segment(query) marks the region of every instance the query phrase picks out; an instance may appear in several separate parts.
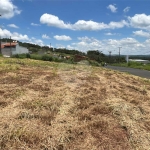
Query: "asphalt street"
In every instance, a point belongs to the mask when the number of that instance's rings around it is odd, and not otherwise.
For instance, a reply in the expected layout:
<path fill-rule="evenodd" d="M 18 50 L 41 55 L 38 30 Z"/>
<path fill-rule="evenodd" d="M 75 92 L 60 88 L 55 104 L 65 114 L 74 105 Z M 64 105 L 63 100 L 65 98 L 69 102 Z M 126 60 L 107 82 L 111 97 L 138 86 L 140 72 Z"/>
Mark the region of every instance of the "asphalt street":
<path fill-rule="evenodd" d="M 107 68 L 120 71 L 123 72 L 127 72 L 134 75 L 145 78 L 150 79 L 150 71 L 138 69 L 131 68 L 125 67 L 111 66 L 107 65 L 109 66 L 105 66 L 105 68 Z"/>

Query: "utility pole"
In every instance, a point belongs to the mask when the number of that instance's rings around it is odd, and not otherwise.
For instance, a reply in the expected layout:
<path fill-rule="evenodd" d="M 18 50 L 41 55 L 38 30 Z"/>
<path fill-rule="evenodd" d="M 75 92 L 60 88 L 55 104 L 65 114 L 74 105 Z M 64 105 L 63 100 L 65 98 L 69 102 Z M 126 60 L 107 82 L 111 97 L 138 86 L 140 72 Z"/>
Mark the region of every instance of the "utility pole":
<path fill-rule="evenodd" d="M 123 47 L 118 47 L 119 49 L 119 64 L 120 62 L 120 49 Z"/>
<path fill-rule="evenodd" d="M 10 55 L 12 55 L 11 46 L 11 35 L 10 38 Z"/>
<path fill-rule="evenodd" d="M 0 54 L 2 54 L 2 52 L 1 45 L 2 47 L 1 40 L 1 35 L 0 37 Z"/>
<path fill-rule="evenodd" d="M 111 63 L 111 53 L 113 52 L 109 51 L 108 50 L 109 54 L 109 63 Z"/>
<path fill-rule="evenodd" d="M 2 54 L 1 45 L 2 47 L 1 40 L 1 35 L 0 38 L 0 54 Z M 1 17 L 1 13 L 0 15 Z"/>

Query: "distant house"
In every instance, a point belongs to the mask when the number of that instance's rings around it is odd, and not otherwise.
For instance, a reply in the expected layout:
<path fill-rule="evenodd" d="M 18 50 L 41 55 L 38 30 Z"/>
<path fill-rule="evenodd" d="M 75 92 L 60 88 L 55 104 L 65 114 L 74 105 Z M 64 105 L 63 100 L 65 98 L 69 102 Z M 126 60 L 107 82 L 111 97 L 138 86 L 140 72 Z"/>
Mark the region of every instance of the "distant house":
<path fill-rule="evenodd" d="M 2 43 L 1 46 L 1 52 L 4 57 L 9 57 L 16 54 L 24 54 L 29 53 L 29 50 L 27 48 L 20 46 L 17 42 L 13 42 L 11 43 Z"/>
<path fill-rule="evenodd" d="M 150 61 L 148 60 L 136 59 L 129 59 L 129 61 L 132 61 L 141 63 L 146 64 L 150 63 Z"/>

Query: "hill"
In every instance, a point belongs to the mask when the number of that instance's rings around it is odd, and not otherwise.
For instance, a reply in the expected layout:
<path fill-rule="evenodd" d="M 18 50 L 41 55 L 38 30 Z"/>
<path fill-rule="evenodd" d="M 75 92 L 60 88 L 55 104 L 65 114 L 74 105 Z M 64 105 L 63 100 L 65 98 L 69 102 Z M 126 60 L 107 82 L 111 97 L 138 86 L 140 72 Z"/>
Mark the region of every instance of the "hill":
<path fill-rule="evenodd" d="M 148 150 L 150 147 L 150 107 L 150 80 L 145 79 L 124 73 L 114 71 L 99 67 L 95 67 L 84 64 L 67 64 L 51 62 L 47 62 L 27 59 L 0 58 L 0 125 L 0 150 L 10 150 L 22 149 L 35 150 L 39 149 L 44 150 L 122 150 Z"/>
<path fill-rule="evenodd" d="M 87 52 L 86 53 L 78 50 L 72 50 L 64 48 L 54 48 L 47 46 L 41 46 L 36 44 L 23 42 L 17 41 L 21 47 L 22 46 L 28 48 L 29 51 L 31 55 L 31 58 L 33 53 L 33 57 L 36 57 L 36 59 L 44 55 L 46 55 L 52 57 L 55 55 L 62 56 L 62 57 L 66 56 L 70 56 L 70 58 L 72 58 L 76 57 L 76 55 L 80 56 L 84 56 L 88 58 L 89 60 L 93 60 L 97 62 L 98 63 L 108 62 L 111 63 L 115 62 L 115 63 L 119 61 L 121 62 L 125 62 L 125 57 L 120 56 L 122 57 L 119 58 L 118 56 L 113 56 L 111 57 L 106 55 L 101 52 L 103 51 L 95 50 L 96 49 L 91 50 L 87 50 Z M 12 42 L 16 40 L 5 38 L 1 39 L 2 42 Z M 17 57 L 19 57 L 18 54 Z M 22 57 L 21 54 L 20 57 Z"/>

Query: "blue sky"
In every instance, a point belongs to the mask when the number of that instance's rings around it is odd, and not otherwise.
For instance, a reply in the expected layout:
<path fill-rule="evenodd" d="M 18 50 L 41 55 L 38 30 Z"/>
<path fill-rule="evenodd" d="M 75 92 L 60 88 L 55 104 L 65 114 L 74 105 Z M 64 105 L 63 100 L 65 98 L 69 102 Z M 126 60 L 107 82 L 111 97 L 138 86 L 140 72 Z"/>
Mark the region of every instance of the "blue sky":
<path fill-rule="evenodd" d="M 3 38 L 10 37 L 10 36 L 14 39 L 24 42 L 28 42 L 41 45 L 42 46 L 50 46 L 50 42 L 52 47 L 59 48 L 75 49 L 86 52 L 88 50 L 97 50 L 101 51 L 106 54 L 108 54 L 108 51 L 112 51 L 112 54 L 118 54 L 118 47 L 122 47 L 121 50 L 121 54 L 126 54 L 130 55 L 137 54 L 141 54 L 150 55 L 150 0 L 82 0 L 0 0 L 0 36 Z"/>

